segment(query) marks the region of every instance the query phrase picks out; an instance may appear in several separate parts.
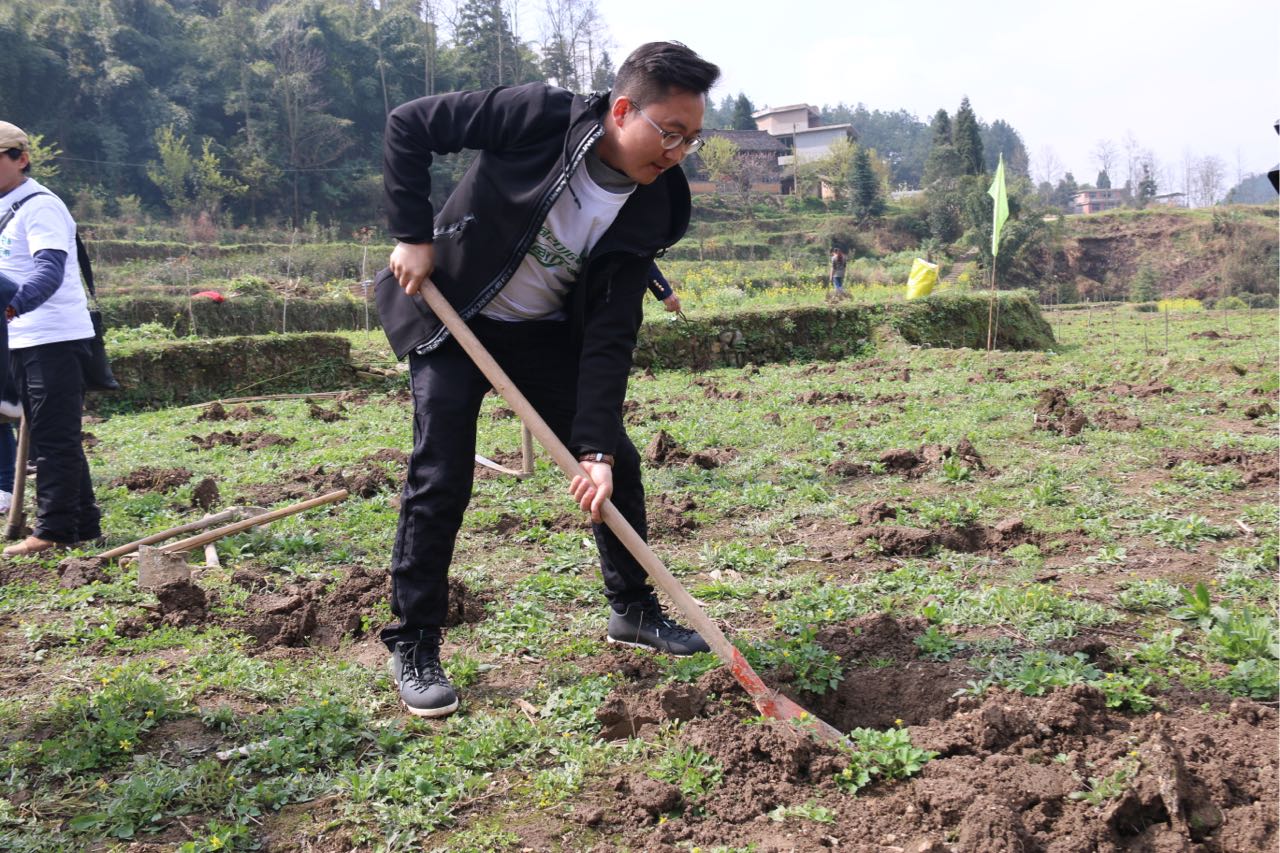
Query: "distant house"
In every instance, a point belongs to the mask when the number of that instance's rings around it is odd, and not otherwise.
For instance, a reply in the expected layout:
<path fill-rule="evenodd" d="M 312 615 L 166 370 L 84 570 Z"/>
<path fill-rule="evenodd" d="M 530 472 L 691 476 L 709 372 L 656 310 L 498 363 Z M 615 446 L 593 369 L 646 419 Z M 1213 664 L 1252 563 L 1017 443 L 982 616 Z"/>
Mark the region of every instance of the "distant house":
<path fill-rule="evenodd" d="M 1170 207 L 1185 207 L 1185 194 L 1178 192 L 1157 195 L 1150 199 L 1149 206 Z"/>
<path fill-rule="evenodd" d="M 714 138 L 725 138 L 738 148 L 738 158 L 752 158 L 755 171 L 751 187 L 753 191 L 776 195 L 781 193 L 782 170 L 778 163 L 780 157 L 788 154 L 789 149 L 776 138 L 761 130 L 722 130 L 713 129 L 704 131 L 703 137 L 709 141 Z M 725 189 L 710 181 L 700 157 L 696 153 L 688 169 L 693 175 L 690 182 L 691 190 L 696 194 L 717 192 Z"/>
<path fill-rule="evenodd" d="M 780 107 L 763 109 L 751 114 L 759 130 L 767 133 L 784 146 L 786 151 L 778 157 L 779 167 L 787 167 L 797 160 L 801 163 L 820 159 L 829 153 L 832 145 L 838 140 L 856 141 L 857 135 L 851 124 L 821 125 L 819 108 L 806 104 L 795 104 Z M 786 175 L 783 179 L 783 192 L 792 191 L 793 177 Z"/>
<path fill-rule="evenodd" d="M 1073 200 L 1073 212 L 1087 214 L 1120 208 L 1123 204 L 1123 190 L 1118 188 L 1109 189 L 1082 189 L 1078 191 Z"/>

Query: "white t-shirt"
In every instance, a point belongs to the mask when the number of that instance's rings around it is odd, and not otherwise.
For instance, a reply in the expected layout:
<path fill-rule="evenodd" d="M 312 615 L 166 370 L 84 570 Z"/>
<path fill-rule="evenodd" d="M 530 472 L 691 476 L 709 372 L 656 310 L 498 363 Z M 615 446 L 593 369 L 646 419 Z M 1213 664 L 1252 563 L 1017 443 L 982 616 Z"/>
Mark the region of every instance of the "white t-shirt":
<path fill-rule="evenodd" d="M 86 293 L 81 281 L 75 242 L 76 225 L 64 203 L 51 193 L 32 198 L 25 202 L 0 235 L 0 271 L 19 284 L 20 290 L 36 271 L 34 253 L 53 248 L 67 253 L 63 281 L 50 298 L 35 309 L 14 319 L 8 326 L 10 349 L 20 349 L 49 343 L 90 338 L 94 334 L 88 310 Z M 38 191 L 50 192 L 33 179 L 29 178 L 0 199 L 0 211 L 7 211 L 12 204 Z"/>
<path fill-rule="evenodd" d="M 569 288 L 579 275 L 583 262 L 599 239 L 610 227 L 634 190 L 634 184 L 624 192 L 610 192 L 591 178 L 585 164 L 571 176 L 569 186 L 553 205 L 523 261 L 509 282 L 480 312 L 483 316 L 502 321 L 565 320 L 564 300 Z"/>

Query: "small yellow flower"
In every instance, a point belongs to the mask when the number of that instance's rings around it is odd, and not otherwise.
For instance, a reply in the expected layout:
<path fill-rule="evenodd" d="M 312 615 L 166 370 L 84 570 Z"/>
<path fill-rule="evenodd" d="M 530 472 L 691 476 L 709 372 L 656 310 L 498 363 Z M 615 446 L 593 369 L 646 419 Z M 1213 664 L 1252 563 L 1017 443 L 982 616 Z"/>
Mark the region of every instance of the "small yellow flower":
<path fill-rule="evenodd" d="M 668 819 L 666 815 L 659 816 L 658 824 L 661 825 L 667 823 Z"/>
<path fill-rule="evenodd" d="M 96 784 L 99 790 L 106 790 L 109 786 L 105 779 L 100 778 Z"/>
<path fill-rule="evenodd" d="M 894 720 L 894 722 L 896 727 L 902 727 L 904 723 L 904 721 L 900 718 Z"/>
<path fill-rule="evenodd" d="M 145 713 L 145 717 L 148 718 L 153 718 L 155 713 L 154 710 L 147 710 Z"/>
<path fill-rule="evenodd" d="M 111 683 L 111 678 L 103 676 L 99 679 L 101 684 L 105 686 Z"/>
<path fill-rule="evenodd" d="M 1136 757 L 1138 756 L 1138 752 L 1136 750 L 1132 750 L 1127 753 L 1131 757 Z"/>
<path fill-rule="evenodd" d="M 218 836 L 214 835 L 209 838 L 209 846 L 213 849 L 217 850 L 222 848 L 223 844 L 222 840 Z"/>
<path fill-rule="evenodd" d="M 119 741 L 119 748 L 124 751 L 131 751 L 133 747 L 132 742 L 128 739 L 123 739 Z"/>
<path fill-rule="evenodd" d="M 807 711 L 801 711 L 798 715 L 799 720 L 804 720 L 808 719 L 809 715 Z"/>
<path fill-rule="evenodd" d="M 1110 679 L 1114 678 L 1114 673 L 1108 672 L 1104 674 L 1104 678 L 1106 679 Z"/>

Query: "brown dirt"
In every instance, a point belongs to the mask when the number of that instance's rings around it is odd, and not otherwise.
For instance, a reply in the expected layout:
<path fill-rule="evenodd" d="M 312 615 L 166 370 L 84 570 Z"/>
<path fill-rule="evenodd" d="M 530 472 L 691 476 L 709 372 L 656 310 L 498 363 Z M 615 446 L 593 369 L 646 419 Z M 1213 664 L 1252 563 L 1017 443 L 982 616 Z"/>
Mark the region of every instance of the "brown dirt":
<path fill-rule="evenodd" d="M 707 448 L 691 453 L 682 448 L 665 430 L 659 430 L 644 450 L 643 455 L 645 461 L 652 467 L 664 467 L 681 464 L 691 464 L 704 469 L 714 469 L 731 461 L 739 456 L 740 452 L 734 447 L 716 448 Z"/>
<path fill-rule="evenodd" d="M 1276 411 L 1267 401 L 1259 404 L 1248 407 L 1244 410 L 1245 416 L 1250 419 L 1257 419 L 1271 416 L 1276 414 Z"/>
<path fill-rule="evenodd" d="M 947 459 L 956 458 L 973 470 L 986 472 L 987 468 L 983 459 L 967 436 L 954 447 L 938 444 L 925 444 L 914 450 L 906 448 L 896 448 L 883 451 L 877 460 L 889 473 L 901 475 L 908 478 L 917 478 L 932 470 L 937 470 Z M 859 472 L 865 463 L 842 461 L 830 465 L 827 470 L 845 476 L 860 476 Z"/>
<path fill-rule="evenodd" d="M 187 438 L 200 450 L 209 450 L 218 446 L 238 447 L 247 451 L 254 451 L 276 446 L 289 446 L 296 442 L 295 438 L 282 436 L 277 434 L 255 431 L 236 433 L 229 431 L 212 433 L 202 438 L 194 434 Z"/>
<path fill-rule="evenodd" d="M 250 407 L 243 404 L 238 405 L 228 411 L 220 402 L 214 402 L 205 408 L 197 417 L 198 421 L 251 420 L 261 418 L 270 419 L 274 417 L 263 406 L 254 406 Z"/>
<path fill-rule="evenodd" d="M 1093 425 L 1100 429 L 1116 432 L 1128 432 L 1142 429 L 1142 423 L 1138 418 L 1113 409 L 1103 409 L 1097 411 L 1090 420 Z"/>
<path fill-rule="evenodd" d="M 233 574 L 231 582 L 252 591 L 243 604 L 244 615 L 217 618 L 210 613 L 217 596 L 187 581 L 168 584 L 156 591 L 160 606 L 144 617 L 126 621 L 122 633 L 135 637 L 161 624 L 181 626 L 215 622 L 254 638 L 259 653 L 276 648 L 316 647 L 337 649 L 347 637 L 361 639 L 377 615 L 377 606 L 389 600 L 391 592 L 390 577 L 384 570 L 351 566 L 333 588 L 326 593 L 324 584 L 317 581 L 276 585 L 276 578 L 268 573 L 242 567 Z M 461 579 L 449 579 L 449 608 L 446 627 L 483 620 L 488 597 L 475 594 Z"/>
<path fill-rule="evenodd" d="M 1256 453 L 1228 448 L 1217 448 L 1208 450 L 1192 451 L 1176 451 L 1166 454 L 1163 461 L 1163 468 L 1172 469 L 1182 462 L 1187 461 L 1202 465 L 1215 465 L 1236 464 L 1243 474 L 1243 481 L 1246 487 L 1280 480 L 1280 460 L 1275 455 L 1266 453 Z"/>
<path fill-rule="evenodd" d="M 672 495 L 664 492 L 658 494 L 648 502 L 648 526 L 650 534 L 660 536 L 670 534 L 683 535 L 696 530 L 699 526 L 698 521 L 690 515 L 698 507 L 694 499 L 686 495 Z"/>
<path fill-rule="evenodd" d="M 207 512 L 217 506 L 221 499 L 220 491 L 216 479 L 209 477 L 200 481 L 193 490 L 191 502 L 193 507 L 201 509 Z"/>
<path fill-rule="evenodd" d="M 309 403 L 309 417 L 314 420 L 330 423 L 348 419 L 345 413 L 346 407 L 340 402 L 335 402 L 332 409 L 326 409 L 318 405 L 313 401 Z"/>
<path fill-rule="evenodd" d="M 286 501 L 295 502 L 310 499 L 325 493 L 343 489 L 358 497 L 369 498 L 399 486 L 399 480 L 391 475 L 380 465 L 362 465 L 356 472 L 328 471 L 322 464 L 306 469 L 299 469 L 283 474 L 276 483 L 245 486 L 240 492 L 236 502 L 266 506 Z"/>
<path fill-rule="evenodd" d="M 1066 392 L 1057 388 L 1051 388 L 1040 392 L 1034 411 L 1034 428 L 1060 433 L 1065 436 L 1076 436 L 1089 424 L 1088 418 L 1069 404 Z"/>
<path fill-rule="evenodd" d="M 105 570 L 105 561 L 95 558 L 68 558 L 59 563 L 57 569 L 60 580 L 59 584 L 63 588 L 69 589 L 87 585 L 94 582 L 104 582 L 108 580 L 108 576 Z"/>
<path fill-rule="evenodd" d="M 1008 518 L 993 526 L 975 525 L 959 527 L 944 523 L 934 530 L 894 525 L 859 524 L 849 528 L 847 536 L 850 543 L 859 544 L 869 540 L 875 543 L 880 554 L 884 556 L 924 556 L 942 548 L 959 553 L 991 553 L 1002 552 L 1018 545 L 1039 542 L 1040 536 L 1028 528 L 1020 518 Z"/>
<path fill-rule="evenodd" d="M 803 393 L 795 398 L 795 402 L 804 405 L 831 405 L 841 403 L 861 402 L 861 398 L 854 394 L 842 391 L 834 392 L 821 392 L 816 390 Z"/>
<path fill-rule="evenodd" d="M 123 486 L 130 492 L 163 492 L 175 489 L 189 482 L 193 475 L 191 471 L 184 468 L 157 468 L 145 466 L 133 471 L 121 478 L 116 479 L 109 484 L 112 488 Z"/>
<path fill-rule="evenodd" d="M 1236 699 L 1224 713 L 1209 713 L 1190 702 L 1161 714 L 1133 717 L 1107 709 L 1101 692 L 1080 684 L 1039 698 L 994 691 L 982 700 L 950 695 L 973 673 L 962 665 L 917 661 L 913 640 L 925 623 L 879 614 L 825 629 L 818 640 L 846 660 L 846 676 L 839 689 L 824 697 L 800 696 L 806 708 L 841 728 L 907 726 L 915 746 L 938 753 L 917 777 L 898 783 L 879 781 L 852 798 L 836 789 L 835 777 L 849 762 L 837 747 L 814 741 L 793 723 L 756 722 L 725 670 L 712 671 L 698 684 L 659 691 L 625 684 L 606 700 L 599 713 L 610 736 L 643 736 L 668 719 L 687 719 L 676 744 L 708 754 L 723 771 L 722 783 L 705 796 L 685 798 L 675 786 L 634 773 L 582 793 L 571 820 L 612 834 L 627 845 L 654 851 L 763 843 L 761 849 L 812 851 L 836 849 L 875 853 L 888 850 L 920 853 L 1190 851 L 1242 853 L 1276 849 L 1278 830 L 1274 805 L 1280 792 L 1274 753 L 1278 721 L 1274 708 Z M 787 821 L 785 834 L 766 817 L 774 808 L 808 803 L 829 808 L 835 819 L 826 825 Z M 1127 766 L 1133 773 L 1117 797 L 1094 804 L 1072 794 L 1087 790 L 1089 777 L 1103 778 Z"/>

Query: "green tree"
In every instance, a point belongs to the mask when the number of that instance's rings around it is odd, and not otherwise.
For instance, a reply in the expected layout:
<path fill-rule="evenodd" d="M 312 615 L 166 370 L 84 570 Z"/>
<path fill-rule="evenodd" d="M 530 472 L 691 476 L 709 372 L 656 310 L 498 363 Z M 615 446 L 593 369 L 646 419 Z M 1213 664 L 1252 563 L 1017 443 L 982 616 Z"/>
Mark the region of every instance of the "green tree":
<path fill-rule="evenodd" d="M 852 214 L 861 219 L 876 219 L 884 212 L 885 206 L 879 177 L 873 169 L 870 151 L 864 146 L 858 146 L 852 165 L 850 202 Z"/>
<path fill-rule="evenodd" d="M 989 126 L 980 127 L 986 172 L 994 172 L 1001 156 L 1003 156 L 1007 176 L 1029 176 L 1029 157 L 1023 141 L 1018 131 L 1005 121 L 998 119 Z"/>
<path fill-rule="evenodd" d="M 752 114 L 755 110 L 754 106 L 749 98 L 745 94 L 740 92 L 734 102 L 731 120 L 733 130 L 755 130 L 757 126 Z"/>
<path fill-rule="evenodd" d="M 1095 186 L 1099 189 L 1111 189 L 1111 183 L 1110 178 L 1105 168 L 1098 173 L 1095 183 Z"/>
<path fill-rule="evenodd" d="M 719 183 L 728 183 L 736 181 L 738 174 L 738 164 L 739 146 L 726 137 L 715 136 L 708 139 L 698 152 L 698 154 L 712 181 Z"/>
<path fill-rule="evenodd" d="M 1139 269 L 1130 283 L 1129 294 L 1130 301 L 1139 303 L 1155 301 L 1157 295 L 1157 289 L 1158 279 L 1156 273 L 1149 266 L 1144 266 Z"/>
<path fill-rule="evenodd" d="M 1075 199 L 1079 191 L 1079 187 L 1072 173 L 1067 171 L 1054 189 L 1052 199 L 1052 204 L 1061 210 L 1068 213 L 1073 212 L 1075 203 Z"/>
<path fill-rule="evenodd" d="M 939 109 L 935 115 L 931 124 L 931 146 L 924 168 L 922 185 L 928 187 L 938 183 L 947 181 L 964 173 L 964 164 L 952 141 L 952 127 L 950 119 L 945 110 Z"/>
<path fill-rule="evenodd" d="M 147 165 L 146 173 L 151 182 L 158 187 L 167 206 L 174 215 L 187 215 L 192 212 L 192 188 L 196 167 L 195 160 L 189 148 L 185 135 L 177 134 L 171 124 L 157 130 L 153 138 L 160 159 Z"/>
<path fill-rule="evenodd" d="M 1137 198 L 1139 207 L 1145 207 L 1156 195 L 1158 188 L 1149 165 L 1144 163 L 1143 168 L 1142 177 L 1138 186 Z"/>
<path fill-rule="evenodd" d="M 61 171 L 61 165 L 55 161 L 64 153 L 55 141 L 46 142 L 42 133 L 28 132 L 28 154 L 31 165 L 31 176 L 42 183 L 47 183 L 57 178 Z"/>
<path fill-rule="evenodd" d="M 192 178 L 194 199 L 199 210 L 208 214 L 215 223 L 221 220 L 222 207 L 225 201 L 241 196 L 246 192 L 247 186 L 224 173 L 221 159 L 213 150 L 213 140 L 205 137 L 200 158 L 195 161 Z"/>
<path fill-rule="evenodd" d="M 957 112 L 952 133 L 952 142 L 959 157 L 963 173 L 969 175 L 982 175 L 985 171 L 983 149 L 978 122 L 968 99 L 965 95 Z"/>

